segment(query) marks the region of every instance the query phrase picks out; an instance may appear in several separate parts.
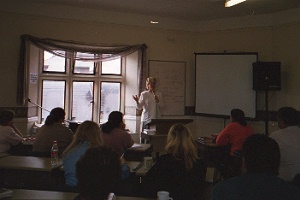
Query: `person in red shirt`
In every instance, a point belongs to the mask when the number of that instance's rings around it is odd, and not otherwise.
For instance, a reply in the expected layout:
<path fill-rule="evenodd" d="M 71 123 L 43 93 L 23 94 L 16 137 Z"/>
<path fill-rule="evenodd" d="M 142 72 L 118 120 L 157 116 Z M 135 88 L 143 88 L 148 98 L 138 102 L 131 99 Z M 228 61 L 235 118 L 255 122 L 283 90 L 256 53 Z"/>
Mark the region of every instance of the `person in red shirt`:
<path fill-rule="evenodd" d="M 244 113 L 241 109 L 234 109 L 232 110 L 231 111 L 230 122 L 221 132 L 217 137 L 216 140 L 216 144 L 221 145 L 230 145 L 230 155 L 232 155 L 228 158 L 226 165 L 230 166 L 235 175 L 240 173 L 240 171 L 241 159 L 237 158 L 236 159 L 235 152 L 241 151 L 242 149 L 243 144 L 249 136 L 254 134 L 254 132 L 253 128 L 248 125 L 247 124 Z M 229 175 L 232 176 L 234 175 Z"/>
<path fill-rule="evenodd" d="M 231 150 L 230 155 L 232 155 L 233 156 L 235 151 L 238 151 L 242 149 L 242 146 L 244 142 L 248 137 L 254 133 L 253 128 L 248 125 L 245 119 L 243 110 L 237 109 L 233 109 L 232 111 L 231 109 L 230 123 L 221 132 L 218 136 L 216 140 L 216 144 L 221 145 L 231 145 Z"/>

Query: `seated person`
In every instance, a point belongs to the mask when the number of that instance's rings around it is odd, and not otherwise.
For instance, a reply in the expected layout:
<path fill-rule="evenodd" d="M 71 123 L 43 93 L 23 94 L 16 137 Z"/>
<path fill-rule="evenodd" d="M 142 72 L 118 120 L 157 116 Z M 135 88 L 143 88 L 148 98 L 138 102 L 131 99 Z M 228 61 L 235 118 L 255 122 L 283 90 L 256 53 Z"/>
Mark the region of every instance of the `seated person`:
<path fill-rule="evenodd" d="M 235 155 L 235 152 L 240 152 L 242 148 L 242 146 L 244 142 L 250 135 L 254 134 L 254 130 L 248 125 L 245 119 L 244 113 L 242 110 L 238 109 L 232 109 L 231 111 L 230 122 L 221 132 L 217 137 L 216 140 L 216 144 L 221 145 L 230 145 L 230 157 L 226 158 L 223 158 L 221 162 L 220 160 L 221 165 L 225 165 L 225 169 L 220 169 L 222 172 L 223 178 L 226 178 L 241 174 L 240 173 L 241 163 L 241 158 L 237 158 Z"/>
<path fill-rule="evenodd" d="M 116 152 L 120 157 L 123 155 L 126 149 L 131 147 L 134 143 L 130 135 L 125 129 L 125 125 L 123 121 L 123 114 L 118 111 L 114 111 L 109 114 L 109 116 L 108 120 L 106 123 L 101 126 L 101 133 L 100 135 L 103 142 L 106 146 L 112 148 L 112 150 Z"/>
<path fill-rule="evenodd" d="M 92 121 L 84 121 L 84 122 L 80 124 L 75 133 L 73 141 L 71 143 L 62 154 L 63 155 L 62 159 L 64 168 L 65 179 L 66 185 L 72 187 L 76 187 L 77 185 L 76 168 L 76 164 L 82 155 L 86 152 L 88 148 L 93 147 L 99 147 L 103 144 L 102 143 L 100 136 L 100 129 L 98 124 Z"/>
<path fill-rule="evenodd" d="M 206 166 L 203 161 L 199 159 L 195 141 L 184 124 L 175 124 L 170 129 L 168 133 L 167 140 L 165 148 L 166 154 L 159 157 L 156 162 L 148 172 L 145 178 L 143 191 L 141 195 L 146 196 L 156 197 L 156 193 L 159 191 L 168 191 L 173 199 L 187 199 L 192 200 L 197 199 L 201 199 L 203 192 L 206 174 Z"/>
<path fill-rule="evenodd" d="M 66 185 L 72 188 L 77 186 L 76 165 L 77 162 L 90 147 L 99 147 L 103 146 L 102 141 L 100 137 L 100 128 L 98 124 L 92 121 L 85 121 L 80 124 L 76 131 L 73 141 L 71 143 L 62 154 L 63 155 L 62 159 L 64 168 L 65 179 Z M 122 165 L 121 169 L 123 178 L 127 178 L 129 176 L 130 170 L 127 165 Z"/>
<path fill-rule="evenodd" d="M 14 124 L 13 117 L 14 119 L 14 112 L 10 110 L 1 110 L 0 113 L 0 152 L 7 152 L 11 147 L 19 144 L 23 141 L 23 137 L 22 133 L 18 130 Z"/>
<path fill-rule="evenodd" d="M 281 159 L 279 171 L 279 177 L 287 181 L 292 181 L 296 174 L 300 174 L 300 132 L 299 121 L 297 112 L 294 108 L 290 107 L 283 107 L 278 110 L 278 126 L 281 129 L 270 134 L 270 137 L 274 139 L 278 143 L 280 150 L 281 155 Z"/>
<path fill-rule="evenodd" d="M 64 125 L 62 123 L 64 122 L 65 118 L 65 113 L 64 109 L 58 107 L 53 109 L 52 109 L 50 113 L 47 117 L 45 121 L 45 123 L 39 130 L 33 143 L 33 150 L 32 148 L 33 154 L 31 155 L 40 155 L 45 156 L 49 155 L 50 158 L 50 155 L 51 149 L 55 140 L 58 144 L 58 148 L 59 156 L 71 142 L 73 138 L 73 132 L 68 128 Z"/>
<path fill-rule="evenodd" d="M 104 147 L 93 147 L 88 149 L 84 155 L 77 163 L 76 171 L 78 179 L 78 189 L 80 194 L 74 200 L 107 200 L 110 193 L 114 192 L 116 186 L 120 180 L 120 161 L 119 157 L 116 153 L 111 150 Z"/>
<path fill-rule="evenodd" d="M 248 137 L 254 133 L 254 131 L 251 127 L 247 125 L 243 111 L 239 109 L 235 109 L 231 110 L 230 122 L 221 133 L 217 136 L 216 140 L 216 144 L 221 145 L 231 145 L 231 150 L 230 154 L 233 156 L 235 151 L 238 151 L 242 149 L 242 146 L 244 142 Z"/>
<path fill-rule="evenodd" d="M 244 174 L 220 182 L 215 185 L 212 190 L 212 200 L 278 200 L 286 199 L 291 200 L 300 200 L 300 189 L 277 177 L 279 171 L 280 157 L 280 152 L 279 147 L 276 141 L 263 134 L 254 134 L 256 135 L 249 136 L 243 145 L 243 165 L 242 170 Z"/>

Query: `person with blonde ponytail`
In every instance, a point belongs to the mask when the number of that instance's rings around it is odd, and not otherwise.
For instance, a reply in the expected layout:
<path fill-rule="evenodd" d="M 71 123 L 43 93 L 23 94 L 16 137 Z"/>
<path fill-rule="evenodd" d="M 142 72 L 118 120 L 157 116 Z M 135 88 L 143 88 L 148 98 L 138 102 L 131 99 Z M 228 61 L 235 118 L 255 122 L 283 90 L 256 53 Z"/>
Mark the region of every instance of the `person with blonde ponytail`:
<path fill-rule="evenodd" d="M 73 140 L 63 153 L 62 161 L 63 161 L 65 181 L 66 185 L 74 189 L 77 189 L 77 185 L 78 181 L 76 173 L 76 165 L 78 161 L 86 152 L 86 151 L 92 147 L 96 147 L 107 148 L 104 144 L 100 136 L 100 126 L 96 123 L 92 121 L 85 121 L 79 125 L 76 132 Z M 125 179 L 129 176 L 130 172 L 130 167 L 123 162 L 120 169 L 121 179 Z M 120 156 L 117 153 L 112 151 L 115 156 L 118 157 Z M 122 161 L 120 158 L 120 162 Z"/>
<path fill-rule="evenodd" d="M 62 159 L 64 168 L 64 173 L 66 185 L 72 187 L 76 187 L 77 185 L 76 168 L 76 164 L 77 162 L 86 151 L 91 147 L 98 147 L 102 146 L 102 142 L 100 136 L 100 128 L 98 124 L 92 121 L 85 121 L 81 124 L 80 124 L 76 131 L 73 141 L 71 143 L 62 154 L 63 155 Z"/>
<path fill-rule="evenodd" d="M 157 161 L 148 172 L 146 177 L 144 190 L 145 191 L 142 195 L 155 197 L 156 193 L 159 191 L 168 191 L 173 199 L 201 199 L 202 194 L 204 187 L 206 172 L 206 166 L 203 160 L 198 158 L 198 153 L 195 141 L 186 126 L 182 124 L 175 124 L 170 129 L 168 133 L 165 149 L 165 154 L 160 156 Z"/>
<path fill-rule="evenodd" d="M 163 106 L 162 99 L 162 95 L 160 92 L 156 91 L 157 79 L 153 77 L 148 77 L 146 80 L 146 90 L 142 92 L 141 92 L 140 96 L 136 95 L 133 95 L 133 98 L 136 102 L 136 107 L 138 110 L 142 110 L 141 121 L 142 130 L 145 129 L 149 128 L 149 125 L 152 119 L 157 119 L 161 118 L 161 110 Z"/>

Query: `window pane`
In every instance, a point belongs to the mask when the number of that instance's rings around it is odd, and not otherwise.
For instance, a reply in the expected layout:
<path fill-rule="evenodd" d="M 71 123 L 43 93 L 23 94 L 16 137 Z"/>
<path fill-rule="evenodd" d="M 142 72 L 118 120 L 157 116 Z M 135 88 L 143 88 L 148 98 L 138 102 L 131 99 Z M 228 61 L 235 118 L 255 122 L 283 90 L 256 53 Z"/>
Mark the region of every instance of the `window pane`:
<path fill-rule="evenodd" d="M 48 111 L 51 111 L 53 108 L 58 107 L 64 108 L 65 107 L 64 103 L 65 95 L 65 81 L 59 81 L 43 80 L 42 87 L 42 107 L 48 110 L 42 110 L 42 124 L 46 118 L 49 114 L 49 112 Z"/>
<path fill-rule="evenodd" d="M 53 54 L 46 51 L 44 51 L 44 61 L 43 72 L 65 72 L 65 58 L 57 56 Z"/>
<path fill-rule="evenodd" d="M 107 121 L 109 113 L 113 111 L 119 111 L 120 107 L 120 88 L 121 84 L 120 83 L 110 82 L 102 82 L 101 85 L 101 106 L 100 123 L 104 123 Z"/>
<path fill-rule="evenodd" d="M 89 61 L 85 62 L 86 61 L 81 61 L 75 60 L 74 71 L 74 73 L 79 74 L 94 74 L 94 62 Z M 89 58 L 94 58 L 94 55 L 92 54 L 83 53 L 77 52 L 77 56 L 79 56 Z"/>
<path fill-rule="evenodd" d="M 119 58 L 109 61 L 102 62 L 102 74 L 115 74 L 120 75 L 121 73 L 121 58 Z"/>
<path fill-rule="evenodd" d="M 72 120 L 80 122 L 87 120 L 92 120 L 93 102 L 93 93 L 94 83 L 92 82 L 75 82 L 77 81 L 73 82 L 73 97 L 72 116 Z"/>

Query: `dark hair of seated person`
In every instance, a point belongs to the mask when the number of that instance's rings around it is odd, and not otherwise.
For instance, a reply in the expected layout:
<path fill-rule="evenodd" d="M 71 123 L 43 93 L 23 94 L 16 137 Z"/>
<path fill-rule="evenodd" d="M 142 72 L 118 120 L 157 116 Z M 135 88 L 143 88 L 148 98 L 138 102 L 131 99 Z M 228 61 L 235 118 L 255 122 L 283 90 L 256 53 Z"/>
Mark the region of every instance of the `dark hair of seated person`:
<path fill-rule="evenodd" d="M 285 126 L 297 126 L 299 123 L 299 118 L 297 112 L 297 110 L 291 107 L 281 107 L 278 111 L 278 120 L 279 122 L 282 121 L 284 122 Z"/>
<path fill-rule="evenodd" d="M 57 107 L 53 109 L 52 109 L 50 113 L 47 117 L 45 121 L 45 125 L 48 125 L 49 126 L 64 119 L 65 117 L 65 113 L 64 109 L 60 108 L 61 107 Z"/>
<path fill-rule="evenodd" d="M 4 109 L 5 110 L 0 110 L 0 125 L 7 125 L 8 123 L 9 122 L 13 120 L 15 114 L 12 110 L 8 110 Z"/>
<path fill-rule="evenodd" d="M 120 126 L 120 125 L 123 121 L 123 113 L 118 111 L 113 111 L 109 114 L 108 121 L 101 126 L 101 128 L 102 132 L 106 133 L 110 133 L 113 129 Z"/>
<path fill-rule="evenodd" d="M 280 150 L 277 142 L 273 139 L 265 135 L 261 134 L 255 134 L 253 135 L 248 137 L 246 141 L 244 142 L 243 147 L 243 154 L 246 170 L 249 173 L 260 173 L 269 172 L 274 174 L 277 175 L 279 174 L 280 156 Z"/>
<path fill-rule="evenodd" d="M 77 162 L 76 169 L 77 176 L 78 180 L 78 189 L 80 194 L 74 200 L 107 200 L 109 193 L 114 192 L 114 188 L 116 184 L 120 181 L 120 160 L 118 156 L 111 150 L 105 147 L 90 147 L 86 152 L 82 158 Z"/>
<path fill-rule="evenodd" d="M 241 125 L 243 126 L 247 126 L 247 123 L 245 119 L 245 115 L 243 111 L 240 109 L 233 109 L 232 108 L 231 113 L 232 122 L 237 122 Z"/>

